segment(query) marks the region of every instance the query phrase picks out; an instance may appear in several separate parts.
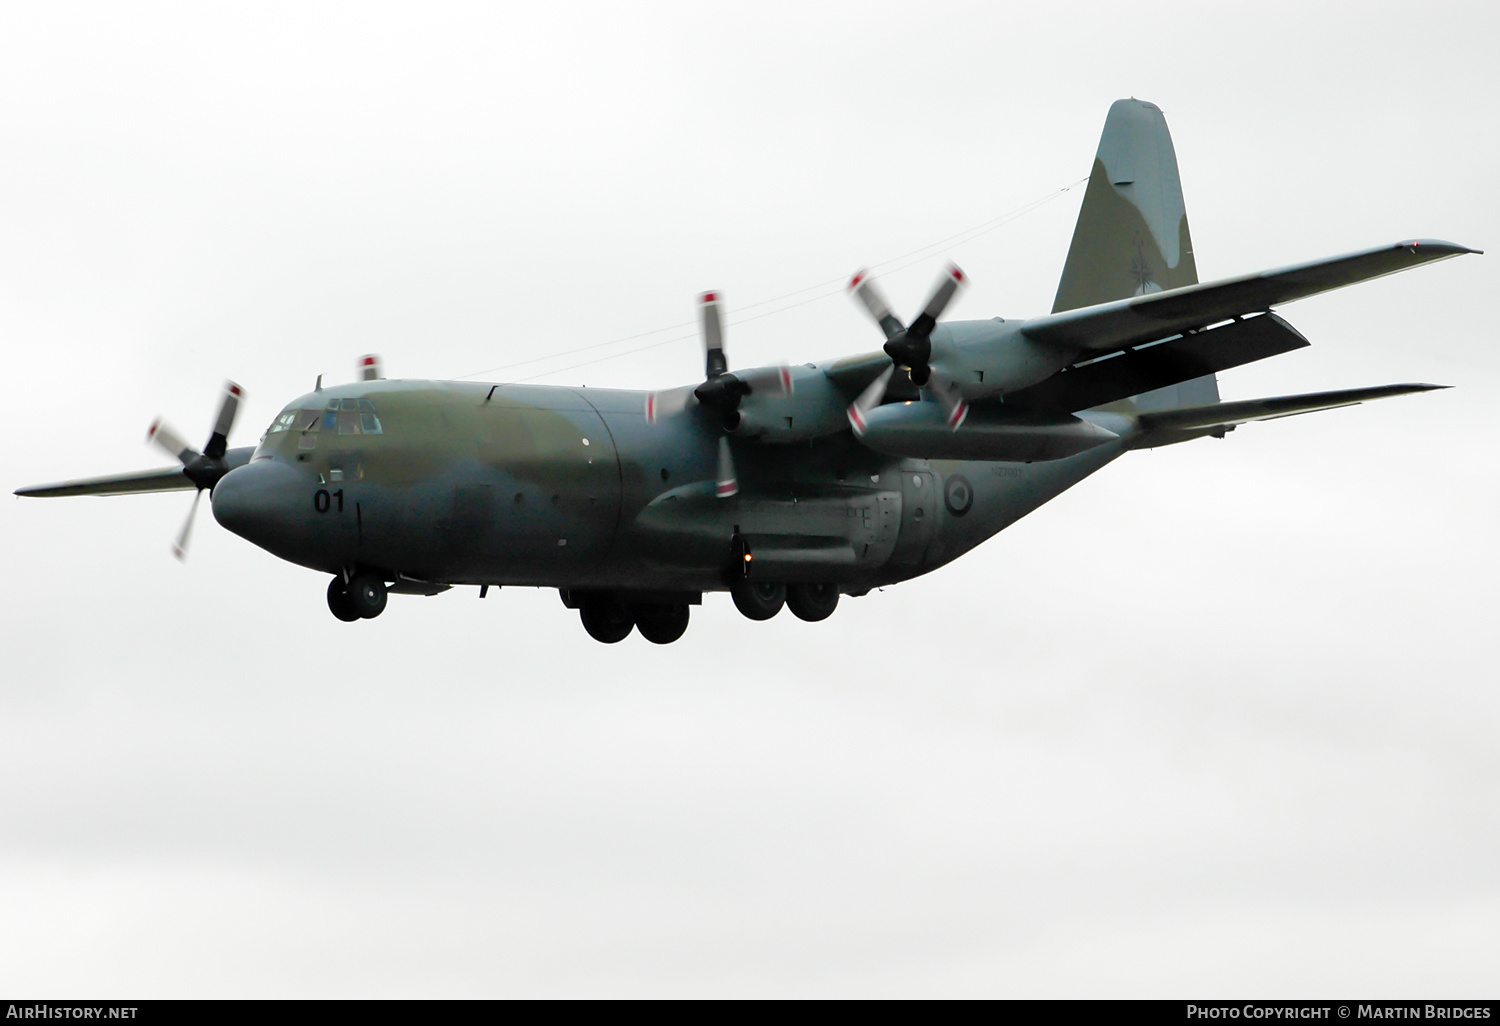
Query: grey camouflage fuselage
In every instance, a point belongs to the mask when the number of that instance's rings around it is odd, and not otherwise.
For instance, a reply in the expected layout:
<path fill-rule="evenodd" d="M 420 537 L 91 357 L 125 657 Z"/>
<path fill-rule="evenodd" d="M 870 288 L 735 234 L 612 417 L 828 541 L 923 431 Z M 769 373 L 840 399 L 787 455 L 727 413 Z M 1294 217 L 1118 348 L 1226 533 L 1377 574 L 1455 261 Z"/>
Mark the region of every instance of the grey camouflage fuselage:
<path fill-rule="evenodd" d="M 884 456 L 858 443 L 850 432 L 801 443 L 736 445 L 741 493 L 727 500 L 714 497 L 716 425 L 696 409 L 650 426 L 644 421 L 644 392 L 455 382 L 371 381 L 317 391 L 290 404 L 289 409 L 324 409 L 330 400 L 366 398 L 380 411 L 381 435 L 288 430 L 267 435 L 248 464 L 227 474 L 212 493 L 215 515 L 224 526 L 289 561 L 331 573 L 366 565 L 432 584 L 486 584 L 688 592 L 725 589 L 731 582 L 738 536 L 754 555 L 754 574 L 781 581 L 828 581 L 853 594 L 916 576 L 954 559 L 1120 454 L 1119 444 L 1044 463 L 932 461 Z"/>

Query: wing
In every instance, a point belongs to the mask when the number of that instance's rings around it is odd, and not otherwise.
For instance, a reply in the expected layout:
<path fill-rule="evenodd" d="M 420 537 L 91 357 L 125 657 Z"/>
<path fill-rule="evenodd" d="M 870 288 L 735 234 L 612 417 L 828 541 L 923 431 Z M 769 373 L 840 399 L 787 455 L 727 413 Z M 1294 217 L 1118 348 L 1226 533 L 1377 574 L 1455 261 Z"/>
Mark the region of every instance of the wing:
<path fill-rule="evenodd" d="M 1268 310 L 1273 306 L 1397 272 L 1428 262 L 1481 251 L 1438 240 L 1412 240 L 1376 249 L 1245 276 L 1189 286 L 1059 313 L 1027 321 L 1022 334 L 1040 343 L 1089 350 L 1111 350 L 1137 345 L 1239 316 Z"/>
<path fill-rule="evenodd" d="M 1142 414 L 1137 418 L 1141 436 L 1131 447 L 1153 447 L 1186 440 L 1185 436 L 1219 432 L 1247 422 L 1272 419 L 1348 406 L 1387 397 L 1448 388 L 1441 385 L 1413 383 L 1343 390 L 1223 403 Z"/>
<path fill-rule="evenodd" d="M 54 484 L 17 489 L 15 495 L 33 497 L 53 497 L 87 495 L 129 494 L 177 490 L 189 490 L 197 487 L 186 475 L 182 466 L 152 471 L 83 479 Z"/>

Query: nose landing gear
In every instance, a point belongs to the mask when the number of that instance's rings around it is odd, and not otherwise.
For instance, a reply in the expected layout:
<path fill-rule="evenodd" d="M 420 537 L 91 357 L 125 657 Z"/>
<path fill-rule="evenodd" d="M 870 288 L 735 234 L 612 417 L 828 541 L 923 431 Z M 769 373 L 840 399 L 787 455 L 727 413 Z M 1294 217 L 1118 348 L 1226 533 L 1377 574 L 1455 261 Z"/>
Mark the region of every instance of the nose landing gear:
<path fill-rule="evenodd" d="M 387 587 L 383 578 L 368 571 L 362 571 L 353 575 L 346 585 L 341 575 L 335 575 L 330 582 L 327 594 L 328 605 L 334 616 L 343 622 L 352 622 L 359 619 L 370 619 L 379 615 L 385 608 L 387 600 Z"/>

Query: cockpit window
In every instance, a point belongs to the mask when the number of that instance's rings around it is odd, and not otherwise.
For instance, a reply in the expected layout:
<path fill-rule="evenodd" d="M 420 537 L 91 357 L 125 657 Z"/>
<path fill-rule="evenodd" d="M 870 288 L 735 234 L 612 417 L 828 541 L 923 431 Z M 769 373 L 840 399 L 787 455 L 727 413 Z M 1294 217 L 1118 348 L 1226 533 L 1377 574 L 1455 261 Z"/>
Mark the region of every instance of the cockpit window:
<path fill-rule="evenodd" d="M 376 435 L 383 434 L 383 429 L 380 421 L 377 416 L 373 402 L 366 399 L 358 399 L 359 417 L 363 434 L 371 434 Z"/>
<path fill-rule="evenodd" d="M 316 432 L 322 429 L 342 435 L 378 435 L 384 433 L 373 402 L 366 399 L 346 399 L 330 399 L 324 409 L 297 409 L 283 411 L 268 429 L 267 435 L 287 431 L 299 431 L 305 434 Z"/>

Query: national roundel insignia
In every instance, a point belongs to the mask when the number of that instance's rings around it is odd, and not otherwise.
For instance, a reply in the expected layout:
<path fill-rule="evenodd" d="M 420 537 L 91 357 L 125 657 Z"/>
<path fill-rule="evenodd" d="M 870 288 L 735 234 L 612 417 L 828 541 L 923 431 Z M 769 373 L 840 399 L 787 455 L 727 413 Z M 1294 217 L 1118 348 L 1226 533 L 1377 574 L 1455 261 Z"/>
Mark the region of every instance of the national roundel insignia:
<path fill-rule="evenodd" d="M 972 485 L 968 479 L 962 475 L 955 474 L 947 478 L 944 487 L 944 497 L 947 510 L 955 517 L 960 517 L 966 514 L 972 506 L 974 494 Z"/>

